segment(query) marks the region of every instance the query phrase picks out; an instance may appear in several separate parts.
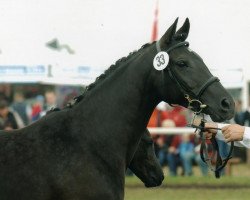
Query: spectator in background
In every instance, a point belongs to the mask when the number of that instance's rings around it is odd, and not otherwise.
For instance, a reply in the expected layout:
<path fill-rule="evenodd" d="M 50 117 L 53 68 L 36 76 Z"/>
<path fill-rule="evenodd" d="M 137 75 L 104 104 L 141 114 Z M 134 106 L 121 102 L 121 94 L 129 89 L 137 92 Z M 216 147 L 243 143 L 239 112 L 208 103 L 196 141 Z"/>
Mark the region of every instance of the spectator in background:
<path fill-rule="evenodd" d="M 199 143 L 197 142 L 195 147 L 194 150 L 195 155 L 194 156 L 195 161 L 198 165 L 201 171 L 201 174 L 204 176 L 208 176 L 208 167 L 206 163 L 205 164 L 201 158 L 200 154 L 200 150 L 201 146 L 200 141 Z M 209 145 L 211 145 L 210 143 Z"/>
<path fill-rule="evenodd" d="M 165 107 L 166 109 L 166 103 L 163 103 L 163 102 L 159 104 L 158 105 L 153 112 L 149 120 L 147 127 L 161 127 L 162 122 L 165 118 L 166 120 L 166 112 Z M 166 141 L 163 139 L 165 138 L 160 138 L 161 136 L 157 134 L 153 134 L 152 137 L 155 147 L 155 153 L 157 156 L 157 157 L 159 156 L 159 152 L 161 148 L 160 146 L 165 145 L 161 143 Z M 158 140 L 159 138 L 159 142 Z"/>
<path fill-rule="evenodd" d="M 61 107 L 63 108 L 67 106 L 69 102 L 71 102 L 75 97 L 80 96 L 78 95 L 80 94 L 75 91 L 74 91 L 70 93 L 65 96 L 63 102 L 62 101 L 62 106 Z"/>
<path fill-rule="evenodd" d="M 49 91 L 46 91 L 44 97 L 45 95 L 45 103 L 43 107 L 43 111 L 41 112 L 41 116 L 44 116 L 46 113 L 47 112 L 53 108 L 57 108 L 57 98 L 55 92 L 51 90 L 47 90 Z"/>
<path fill-rule="evenodd" d="M 8 106 L 8 102 L 5 100 L 0 100 L 0 129 L 3 130 L 9 130 L 16 129 L 24 127 L 24 124 L 21 118 L 17 113 L 13 112 L 10 111 Z"/>
<path fill-rule="evenodd" d="M 190 139 L 190 135 L 188 134 L 183 134 L 181 140 L 181 142 L 179 146 L 179 152 L 182 164 L 183 164 L 184 170 L 184 174 L 185 176 L 189 176 L 193 175 L 192 166 L 192 162 L 194 158 L 194 145 L 191 141 Z"/>
<path fill-rule="evenodd" d="M 243 112 L 242 117 L 242 122 L 240 121 L 241 124 L 239 125 L 250 127 L 250 106 L 248 106 L 247 110 Z M 250 101 L 250 97 L 249 100 Z M 250 102 L 248 103 L 250 104 Z M 237 121 L 236 123 L 238 123 Z"/>
<path fill-rule="evenodd" d="M 180 136 L 181 135 L 171 135 L 168 139 L 170 144 L 168 148 L 168 152 L 167 157 L 168 164 L 170 176 L 176 176 L 177 174 L 177 167 L 181 165 L 182 168 L 179 152 L 179 150 L 178 149 L 181 141 Z"/>
<path fill-rule="evenodd" d="M 31 117 L 32 115 L 32 121 L 35 121 L 39 119 L 43 116 L 46 115 L 46 111 L 47 112 L 53 108 L 56 108 L 57 106 L 57 100 L 55 92 L 51 90 L 47 90 L 49 91 L 46 91 L 44 97 L 42 95 L 38 95 L 36 98 L 36 100 L 32 107 L 32 112 Z"/>
<path fill-rule="evenodd" d="M 25 126 L 29 124 L 29 118 L 28 114 L 30 109 L 25 101 L 23 93 L 19 92 L 16 92 L 14 95 L 14 101 L 12 105 L 11 104 L 11 108 L 14 109 L 12 110 L 18 113 L 22 120 Z"/>
<path fill-rule="evenodd" d="M 11 92 L 10 85 L 11 84 L 2 84 L 4 85 L 0 85 L 0 100 L 4 100 L 8 102 L 9 101 L 10 101 Z"/>
<path fill-rule="evenodd" d="M 40 119 L 43 106 L 44 102 L 44 97 L 42 95 L 38 95 L 37 97 L 36 95 L 35 101 L 32 105 L 31 117 L 31 121 L 33 122 L 39 119 Z"/>
<path fill-rule="evenodd" d="M 177 128 L 178 127 L 185 127 L 187 124 L 187 122 L 185 114 L 186 110 L 185 108 L 180 106 L 175 106 L 177 107 L 173 107 L 172 110 L 168 111 L 166 119 L 167 118 L 168 119 L 172 119 L 175 123 Z"/>
<path fill-rule="evenodd" d="M 158 157 L 161 165 L 163 166 L 166 162 L 167 159 L 167 161 L 169 169 L 169 172 L 171 176 L 176 176 L 177 174 L 177 167 L 181 164 L 178 149 L 181 140 L 179 135 L 170 135 L 166 136 L 160 135 L 158 136 L 154 136 L 154 140 L 156 148 L 157 149 L 156 154 Z M 166 104 L 160 104 L 162 105 L 158 105 L 156 109 L 153 113 L 149 122 L 148 126 L 151 127 L 160 127 L 158 126 L 167 127 L 174 127 L 176 126 L 181 127 L 186 126 L 186 119 L 185 115 L 182 114 L 183 108 L 181 107 L 171 107 Z"/>
<path fill-rule="evenodd" d="M 190 134 L 186 134 L 182 135 L 182 140 L 180 145 L 179 146 L 179 150 L 181 161 L 183 165 L 184 169 L 184 174 L 185 176 L 189 176 L 193 175 L 193 169 L 192 171 L 193 165 L 194 160 L 198 165 L 201 171 L 201 173 L 203 176 L 207 176 L 208 174 L 208 168 L 207 164 L 203 162 L 200 156 L 200 143 L 199 141 L 195 141 L 195 139 L 194 135 Z"/>
<path fill-rule="evenodd" d="M 181 161 L 179 151 L 179 146 L 181 142 L 181 136 L 178 134 L 172 136 L 170 145 L 168 149 L 168 154 L 167 159 L 168 157 L 168 163 L 171 177 L 172 176 L 176 176 L 177 174 L 177 168 L 180 164 L 183 168 Z M 187 124 L 186 118 L 184 114 L 183 115 L 184 109 L 184 108 L 179 106 L 177 107 L 172 107 L 172 109 L 167 112 L 167 119 L 169 119 L 173 120 L 177 128 L 178 127 L 185 127 Z"/>
<path fill-rule="evenodd" d="M 235 103 L 235 114 L 234 119 L 235 123 L 243 126 L 244 124 L 244 120 L 245 122 L 244 118 L 244 114 L 242 110 L 242 104 L 241 100 L 236 100 Z"/>
<path fill-rule="evenodd" d="M 159 150 L 157 156 L 162 167 L 166 164 L 167 164 L 168 149 L 171 143 L 171 140 L 172 136 L 168 135 L 169 136 L 164 135 L 159 135 L 156 141 L 156 144 Z M 162 127 L 167 128 L 175 127 L 175 124 L 173 120 L 167 119 L 162 122 Z"/>
<path fill-rule="evenodd" d="M 160 148 L 159 149 L 159 155 L 158 153 L 159 160 L 161 165 L 164 165 L 167 161 L 170 176 L 176 176 L 177 174 L 177 169 L 181 164 L 179 154 L 178 147 L 180 143 L 180 136 L 178 135 L 166 135 L 168 136 L 163 135 L 158 137 L 157 143 Z M 167 119 L 162 122 L 162 127 L 167 128 L 171 128 L 176 127 L 175 124 L 175 122 L 171 119 Z"/>

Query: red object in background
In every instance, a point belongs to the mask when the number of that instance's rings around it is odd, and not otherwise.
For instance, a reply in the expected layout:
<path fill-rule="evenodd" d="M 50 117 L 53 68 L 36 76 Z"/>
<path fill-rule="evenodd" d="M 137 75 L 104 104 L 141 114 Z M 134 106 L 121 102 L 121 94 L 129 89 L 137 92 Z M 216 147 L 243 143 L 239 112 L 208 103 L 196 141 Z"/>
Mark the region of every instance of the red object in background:
<path fill-rule="evenodd" d="M 176 127 L 185 127 L 187 123 L 186 120 L 185 116 L 184 116 L 180 114 L 179 115 L 175 115 L 173 118 L 174 123 L 175 121 Z"/>
<path fill-rule="evenodd" d="M 160 127 L 162 126 L 162 122 L 166 119 L 170 119 L 174 121 L 176 127 L 184 127 L 188 124 L 187 123 L 185 115 L 182 114 L 182 111 L 185 109 L 181 107 L 174 107 L 173 110 L 169 111 L 163 111 L 159 110 L 156 108 L 153 112 L 149 121 L 148 126 L 149 127 Z"/>
<path fill-rule="evenodd" d="M 176 127 L 183 127 L 187 125 L 186 117 L 180 112 L 182 112 L 184 108 L 182 107 L 174 107 L 172 111 L 169 112 L 169 114 L 168 118 L 173 120 L 175 123 Z"/>
<path fill-rule="evenodd" d="M 148 123 L 148 127 L 160 127 L 163 120 L 167 119 L 167 115 L 165 111 L 158 110 L 157 107 L 153 112 L 150 119 Z"/>
<path fill-rule="evenodd" d="M 173 111 L 172 109 L 169 113 L 168 111 L 168 119 L 172 119 L 175 123 L 176 127 L 182 127 L 186 126 L 187 123 L 186 118 L 182 113 L 182 112 L 184 109 L 185 108 L 179 106 L 177 107 L 173 107 Z M 180 135 L 174 135 L 172 139 L 171 146 L 171 147 L 175 147 L 176 150 L 180 144 L 182 140 Z"/>
<path fill-rule="evenodd" d="M 32 107 L 31 118 L 32 121 L 35 121 L 39 119 L 40 118 L 40 114 L 42 110 L 41 105 L 37 103 L 38 104 L 34 104 Z"/>
<path fill-rule="evenodd" d="M 151 42 L 156 41 L 158 37 L 158 0 L 157 0 L 156 4 L 155 13 L 152 32 L 151 38 Z"/>
<path fill-rule="evenodd" d="M 158 116 L 157 118 L 158 114 L 156 109 L 155 109 L 152 114 L 150 118 L 147 126 L 150 127 L 157 127 L 158 125 Z"/>

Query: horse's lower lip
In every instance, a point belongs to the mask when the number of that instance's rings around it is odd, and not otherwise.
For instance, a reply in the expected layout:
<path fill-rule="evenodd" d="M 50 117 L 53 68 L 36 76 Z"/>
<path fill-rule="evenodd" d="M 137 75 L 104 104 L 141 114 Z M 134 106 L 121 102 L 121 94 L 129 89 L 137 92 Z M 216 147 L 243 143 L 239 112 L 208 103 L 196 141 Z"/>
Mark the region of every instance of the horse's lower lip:
<path fill-rule="evenodd" d="M 148 187 L 156 187 L 160 185 L 161 184 L 151 183 L 145 183 L 145 186 Z"/>
<path fill-rule="evenodd" d="M 154 182 L 156 181 L 151 181 L 147 183 L 145 183 L 146 188 L 147 187 L 156 187 L 161 185 L 162 183 L 162 181 Z"/>
<path fill-rule="evenodd" d="M 156 187 L 161 185 L 164 179 L 164 175 L 163 173 L 161 174 L 156 175 L 158 176 L 152 175 L 149 179 L 148 177 L 147 181 L 143 181 L 146 188 L 147 187 Z"/>

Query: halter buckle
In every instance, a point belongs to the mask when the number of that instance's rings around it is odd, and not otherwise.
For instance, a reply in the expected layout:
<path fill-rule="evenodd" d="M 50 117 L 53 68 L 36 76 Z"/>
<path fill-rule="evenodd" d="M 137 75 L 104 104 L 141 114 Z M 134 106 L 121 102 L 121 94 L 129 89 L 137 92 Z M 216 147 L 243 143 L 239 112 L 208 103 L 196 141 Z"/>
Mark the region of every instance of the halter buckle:
<path fill-rule="evenodd" d="M 187 99 L 188 103 L 188 108 L 195 112 L 197 114 L 201 113 L 203 109 L 207 107 L 207 105 L 202 103 L 202 102 L 196 99 L 191 99 L 189 95 L 187 94 L 186 94 L 183 96 Z"/>

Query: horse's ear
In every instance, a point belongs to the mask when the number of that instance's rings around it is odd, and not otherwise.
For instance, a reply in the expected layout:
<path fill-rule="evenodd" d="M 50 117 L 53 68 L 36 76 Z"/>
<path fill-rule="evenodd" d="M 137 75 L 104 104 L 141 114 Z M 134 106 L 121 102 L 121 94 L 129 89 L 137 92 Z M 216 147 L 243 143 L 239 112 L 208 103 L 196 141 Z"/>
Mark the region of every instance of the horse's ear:
<path fill-rule="evenodd" d="M 163 47 L 168 44 L 173 40 L 176 30 L 178 19 L 177 17 L 176 20 L 174 22 L 165 33 L 161 38 L 160 41 L 160 46 Z"/>
<path fill-rule="evenodd" d="M 189 31 L 190 27 L 189 19 L 187 17 L 182 27 L 176 32 L 175 37 L 174 35 L 175 40 L 185 41 L 188 36 Z"/>

